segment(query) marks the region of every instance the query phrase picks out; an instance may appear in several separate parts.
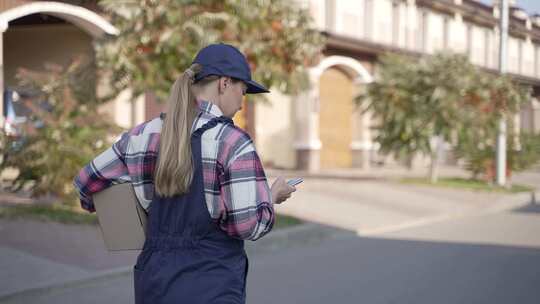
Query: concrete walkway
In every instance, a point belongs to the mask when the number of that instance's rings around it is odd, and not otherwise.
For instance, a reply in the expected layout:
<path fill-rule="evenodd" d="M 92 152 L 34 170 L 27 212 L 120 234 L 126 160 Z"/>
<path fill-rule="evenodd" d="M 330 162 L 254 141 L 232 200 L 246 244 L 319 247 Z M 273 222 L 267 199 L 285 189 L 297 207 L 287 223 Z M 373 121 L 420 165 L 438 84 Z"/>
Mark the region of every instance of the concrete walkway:
<path fill-rule="evenodd" d="M 516 208 L 531 201 L 531 193 L 511 194 L 467 191 L 426 186 L 412 186 L 384 180 L 368 180 L 307 178 L 297 189 L 290 201 L 276 207 L 278 212 L 308 220 L 358 232 L 362 235 L 386 232 L 407 227 L 458 217 L 481 213 Z"/>

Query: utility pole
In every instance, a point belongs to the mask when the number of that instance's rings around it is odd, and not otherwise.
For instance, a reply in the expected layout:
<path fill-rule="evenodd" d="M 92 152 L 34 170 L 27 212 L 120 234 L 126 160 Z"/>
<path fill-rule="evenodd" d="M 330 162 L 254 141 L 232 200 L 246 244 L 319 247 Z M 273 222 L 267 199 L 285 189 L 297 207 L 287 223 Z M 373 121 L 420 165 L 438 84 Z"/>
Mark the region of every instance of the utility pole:
<path fill-rule="evenodd" d="M 498 130 L 496 150 L 496 181 L 498 186 L 505 186 L 506 182 L 506 144 L 507 128 L 505 116 L 503 112 L 498 125 Z M 499 0 L 500 22 L 500 33 L 499 56 L 499 71 L 501 75 L 506 74 L 507 64 L 507 47 L 508 35 L 509 13 L 509 7 L 508 0 Z"/>

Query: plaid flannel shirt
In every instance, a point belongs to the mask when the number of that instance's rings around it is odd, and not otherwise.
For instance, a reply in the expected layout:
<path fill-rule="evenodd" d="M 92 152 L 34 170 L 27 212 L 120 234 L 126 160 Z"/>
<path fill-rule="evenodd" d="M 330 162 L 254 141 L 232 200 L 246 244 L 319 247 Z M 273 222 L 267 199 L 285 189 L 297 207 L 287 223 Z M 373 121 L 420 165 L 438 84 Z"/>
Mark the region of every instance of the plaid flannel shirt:
<path fill-rule="evenodd" d="M 263 168 L 252 141 L 247 133 L 234 125 L 220 123 L 215 127 L 206 131 L 201 137 L 204 187 L 206 203 L 211 218 L 231 237 L 249 240 L 256 240 L 272 230 L 275 217 L 270 191 Z M 142 207 L 148 210 L 151 204 L 154 193 L 153 177 L 159 148 L 160 135 L 162 124 L 161 116 L 137 126 L 123 134 L 119 140 L 84 167 L 74 179 L 74 186 L 78 189 L 82 208 L 90 212 L 95 211 L 91 195 L 112 185 L 129 182 L 133 184 L 136 195 Z M 192 133 L 211 119 L 223 115 L 220 109 L 214 104 L 203 101 L 199 105 L 201 111 L 192 125 Z"/>

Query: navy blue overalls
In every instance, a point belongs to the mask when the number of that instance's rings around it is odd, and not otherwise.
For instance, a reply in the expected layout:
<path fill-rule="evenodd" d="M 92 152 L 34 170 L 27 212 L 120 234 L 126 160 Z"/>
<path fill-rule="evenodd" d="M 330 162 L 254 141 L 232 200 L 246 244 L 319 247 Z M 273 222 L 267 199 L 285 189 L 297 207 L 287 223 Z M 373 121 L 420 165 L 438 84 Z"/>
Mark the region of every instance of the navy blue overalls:
<path fill-rule="evenodd" d="M 134 267 L 135 304 L 172 304 L 245 303 L 245 292 L 248 263 L 243 240 L 231 238 L 212 221 L 205 200 L 201 152 L 201 136 L 207 130 L 216 126 L 218 122 L 232 123 L 231 119 L 222 116 L 211 120 L 192 134 L 191 143 L 194 166 L 194 175 L 189 193 L 168 198 L 161 197 L 156 194 L 151 204 L 148 217 L 149 221 L 146 241 Z"/>

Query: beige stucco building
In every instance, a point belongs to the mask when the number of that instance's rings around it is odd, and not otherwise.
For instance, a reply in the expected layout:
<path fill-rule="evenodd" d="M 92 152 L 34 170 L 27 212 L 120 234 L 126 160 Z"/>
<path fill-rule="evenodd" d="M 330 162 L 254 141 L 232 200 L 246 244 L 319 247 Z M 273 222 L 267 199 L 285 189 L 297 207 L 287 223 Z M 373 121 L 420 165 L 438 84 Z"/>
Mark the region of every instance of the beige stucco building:
<path fill-rule="evenodd" d="M 17 0 L 0 0 L 0 90 L 17 88 L 18 83 L 16 76 L 18 68 L 24 68 L 36 71 L 44 71 L 46 62 L 66 66 L 75 58 L 81 56 L 92 60 L 95 56 L 93 41 L 107 35 L 116 35 L 119 31 L 101 15 L 96 1 L 39 1 Z M 145 118 L 144 97 L 133 98 L 127 91 L 115 100 L 103 106 L 101 110 L 104 114 L 108 114 L 117 124 L 125 128 L 129 127 L 135 122 L 142 122 Z M 133 106 L 129 103 L 132 98 L 137 99 Z M 3 99 L 0 103 L 0 111 L 3 105 Z"/>
<path fill-rule="evenodd" d="M 364 114 L 353 104 L 353 97 L 375 78 L 378 57 L 387 52 L 392 52 L 422 56 L 441 50 L 451 50 L 467 54 L 473 63 L 489 71 L 496 72 L 498 64 L 499 9 L 471 0 L 295 0 L 297 4 L 305 6 L 313 17 L 319 30 L 328 37 L 323 60 L 309 70 L 311 89 L 297 96 L 287 96 L 274 89 L 267 103 L 248 103 L 243 113 L 234 119 L 254 137 L 260 155 L 267 165 L 284 168 L 297 168 L 315 171 L 327 168 L 368 167 L 383 160 L 374 141 L 373 121 L 368 112 Z M 53 62 L 64 65 L 77 55 L 95 56 L 91 42 L 105 35 L 116 35 L 118 30 L 102 16 L 96 0 L 58 1 L 2 0 L 0 6 L 0 90 L 16 86 L 15 74 L 17 68 L 42 69 L 45 62 Z M 514 6 L 511 11 L 510 37 L 508 43 L 508 72 L 517 81 L 534 86 L 533 97 L 517 119 L 523 130 L 540 132 L 540 104 L 537 99 L 540 93 L 540 16 L 530 16 Z M 155 116 L 160 110 L 151 94 L 135 97 L 127 92 L 102 108 L 103 112 L 108 113 L 117 124 L 125 128 Z"/>
<path fill-rule="evenodd" d="M 373 121 L 369 113 L 362 114 L 354 105 L 353 96 L 375 78 L 378 57 L 387 52 L 391 52 L 423 56 L 442 50 L 450 50 L 466 54 L 474 64 L 489 71 L 496 72 L 498 65 L 499 33 L 499 8 L 470 0 L 306 0 L 298 2 L 308 8 L 318 27 L 329 38 L 324 52 L 326 57 L 317 66 L 310 69 L 311 90 L 299 96 L 283 96 L 278 93 L 273 94 L 271 104 L 256 104 L 255 128 L 258 148 L 265 161 L 279 167 L 305 169 L 315 171 L 322 169 L 359 167 L 366 168 L 383 160 L 374 141 Z M 516 119 L 523 130 L 540 133 L 540 104 L 537 99 L 540 92 L 540 16 L 529 16 L 521 9 L 512 6 L 508 47 L 508 72 L 515 80 L 533 86 L 533 97 Z"/>

